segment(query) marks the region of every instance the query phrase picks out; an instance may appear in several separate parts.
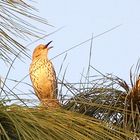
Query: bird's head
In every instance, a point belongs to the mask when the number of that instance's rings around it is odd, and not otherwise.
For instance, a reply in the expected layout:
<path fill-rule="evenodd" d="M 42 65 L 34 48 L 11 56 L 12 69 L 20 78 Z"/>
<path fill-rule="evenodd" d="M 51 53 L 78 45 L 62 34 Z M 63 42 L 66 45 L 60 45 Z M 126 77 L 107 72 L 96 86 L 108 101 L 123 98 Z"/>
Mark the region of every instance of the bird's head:
<path fill-rule="evenodd" d="M 41 44 L 36 47 L 33 52 L 32 58 L 33 60 L 37 58 L 43 57 L 43 56 L 47 57 L 48 55 L 48 50 L 54 47 L 50 46 L 49 48 L 49 44 L 53 41 L 51 41 L 45 45 Z"/>

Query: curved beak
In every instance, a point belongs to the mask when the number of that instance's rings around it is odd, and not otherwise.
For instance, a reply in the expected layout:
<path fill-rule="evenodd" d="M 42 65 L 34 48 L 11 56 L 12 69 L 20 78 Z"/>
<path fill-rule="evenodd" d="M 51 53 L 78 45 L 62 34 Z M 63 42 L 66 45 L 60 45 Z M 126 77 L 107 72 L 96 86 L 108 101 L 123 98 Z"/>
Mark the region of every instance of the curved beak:
<path fill-rule="evenodd" d="M 48 50 L 52 48 L 53 48 L 53 46 L 47 47 L 53 42 L 51 41 L 49 42 L 44 46 L 48 49 Z"/>
<path fill-rule="evenodd" d="M 48 50 L 52 48 L 53 48 L 53 46 L 50 46 L 49 48 L 48 46 Z"/>
<path fill-rule="evenodd" d="M 49 42 L 44 46 L 48 47 L 50 43 L 51 45 L 52 41 Z"/>

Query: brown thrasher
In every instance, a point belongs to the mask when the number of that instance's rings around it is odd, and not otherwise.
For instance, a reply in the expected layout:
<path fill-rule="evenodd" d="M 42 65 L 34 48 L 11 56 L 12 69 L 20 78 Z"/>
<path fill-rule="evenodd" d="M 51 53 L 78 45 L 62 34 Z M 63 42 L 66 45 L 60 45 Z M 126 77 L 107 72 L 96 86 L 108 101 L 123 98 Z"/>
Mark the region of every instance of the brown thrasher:
<path fill-rule="evenodd" d="M 50 41 L 47 45 L 43 45 L 41 44 L 35 48 L 32 57 L 32 62 L 30 66 L 30 76 L 33 86 L 35 92 L 37 96 L 41 102 L 42 105 L 46 107 L 58 107 L 59 105 L 59 103 L 57 99 L 57 91 L 58 93 L 57 86 L 57 80 L 55 71 L 52 63 L 48 58 L 48 52 L 52 47 L 53 46 L 49 47 L 48 48 L 49 44 L 53 41 Z"/>

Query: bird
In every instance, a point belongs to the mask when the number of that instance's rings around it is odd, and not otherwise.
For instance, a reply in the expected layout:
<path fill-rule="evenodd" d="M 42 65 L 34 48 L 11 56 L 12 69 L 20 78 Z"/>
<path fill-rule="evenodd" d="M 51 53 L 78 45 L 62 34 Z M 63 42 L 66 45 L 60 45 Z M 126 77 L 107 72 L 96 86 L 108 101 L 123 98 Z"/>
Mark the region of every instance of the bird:
<path fill-rule="evenodd" d="M 51 60 L 48 59 L 48 53 L 51 48 L 54 48 L 51 46 L 49 47 L 52 41 L 51 41 L 45 45 L 41 44 L 36 47 L 33 52 L 32 57 L 32 61 L 30 65 L 29 71 L 30 77 L 33 87 L 34 90 L 41 103 L 42 106 L 49 108 L 53 107 L 54 108 L 59 107 L 59 102 L 57 98 L 58 91 L 57 80 L 56 73 L 53 65 L 51 61 Z"/>

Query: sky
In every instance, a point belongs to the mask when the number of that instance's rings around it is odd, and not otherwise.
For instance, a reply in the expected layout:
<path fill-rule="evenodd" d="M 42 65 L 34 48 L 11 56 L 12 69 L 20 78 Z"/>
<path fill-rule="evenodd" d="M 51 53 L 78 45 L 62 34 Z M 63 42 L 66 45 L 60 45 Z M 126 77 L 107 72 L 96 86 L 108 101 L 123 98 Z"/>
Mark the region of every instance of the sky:
<path fill-rule="evenodd" d="M 64 26 L 62 30 L 54 34 L 44 41 L 53 40 L 54 49 L 50 51 L 50 56 L 52 57 L 90 38 L 99 34 L 110 29 L 111 28 L 120 24 L 120 27 L 93 40 L 93 45 L 92 54 L 91 65 L 103 73 L 111 73 L 121 77 L 122 78 L 128 80 L 129 73 L 131 66 L 137 62 L 139 58 L 140 46 L 140 11 L 139 4 L 140 6 L 140 1 L 136 0 L 108 0 L 104 1 L 98 0 L 88 0 L 84 1 L 78 0 L 74 1 L 74 0 L 69 1 L 61 0 L 57 1 L 53 0 L 49 1 L 47 0 L 45 1 L 41 0 L 36 4 L 41 16 L 47 19 L 49 23 L 54 25 L 57 28 Z M 67 80 L 70 81 L 78 80 L 81 75 L 83 68 L 86 69 L 87 67 L 89 56 L 90 41 L 68 52 L 68 55 L 66 61 L 66 66 L 68 63 L 67 76 Z M 54 65 L 58 68 L 61 63 L 61 60 Z"/>
<path fill-rule="evenodd" d="M 36 23 L 34 25 L 44 30 L 44 33 L 50 33 L 62 27 L 62 29 L 55 33 L 29 46 L 28 49 L 30 49 L 29 54 L 32 55 L 32 52 L 35 47 L 40 44 L 45 44 L 52 40 L 54 48 L 50 51 L 49 56 L 50 59 L 70 48 L 85 41 L 89 39 L 93 36 L 96 36 L 116 26 L 122 24 L 119 27 L 94 39 L 93 38 L 92 47 L 91 65 L 98 70 L 104 74 L 109 73 L 116 75 L 123 79 L 127 81 L 129 80 L 129 76 L 130 68 L 137 63 L 140 55 L 140 7 L 139 9 L 140 1 L 138 0 L 108 0 L 104 1 L 98 0 L 73 0 L 69 1 L 63 0 L 55 1 L 57 0 L 42 0 L 38 1 L 36 0 L 32 4 L 39 10 L 38 15 L 48 20 L 48 23 L 55 27 L 44 26 Z M 67 82 L 79 82 L 83 72 L 83 69 L 86 73 L 88 65 L 91 42 L 91 40 L 67 52 L 67 56 L 64 62 L 63 69 L 58 78 L 62 79 L 65 69 L 67 68 L 65 78 Z M 24 78 L 29 72 L 29 67 L 32 60 L 26 59 L 24 63 L 18 60 L 15 61 L 14 67 L 11 71 L 9 78 L 20 80 Z M 56 70 L 57 75 L 58 74 L 62 63 L 66 53 L 59 56 L 52 60 Z M 31 87 L 22 85 L 22 91 L 27 91 L 32 90 Z M 31 83 L 28 75 L 23 81 Z M 90 75 L 98 74 L 92 69 L 91 69 Z M 3 75 L 7 70 L 1 68 L 1 74 Z"/>

